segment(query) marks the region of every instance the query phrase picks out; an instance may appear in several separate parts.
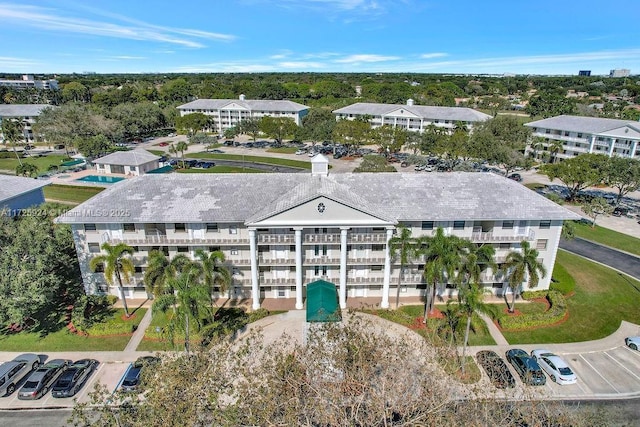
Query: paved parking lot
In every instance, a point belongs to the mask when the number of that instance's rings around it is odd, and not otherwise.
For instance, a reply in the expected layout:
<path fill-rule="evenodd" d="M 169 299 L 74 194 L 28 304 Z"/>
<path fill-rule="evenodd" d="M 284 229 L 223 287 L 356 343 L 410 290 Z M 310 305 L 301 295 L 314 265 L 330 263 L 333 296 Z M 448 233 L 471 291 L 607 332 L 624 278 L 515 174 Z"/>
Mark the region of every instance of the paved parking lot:
<path fill-rule="evenodd" d="M 129 362 L 111 362 L 107 363 L 101 363 L 78 393 L 74 397 L 68 398 L 53 398 L 50 392 L 39 399 L 35 400 L 18 400 L 18 391 L 26 379 L 21 382 L 16 390 L 12 395 L 5 397 L 0 397 L 0 410 L 5 409 L 42 409 L 47 408 L 74 407 L 74 398 L 79 402 L 90 402 L 89 394 L 93 389 L 95 384 L 99 382 L 106 386 L 108 390 L 115 391 L 130 364 Z"/>

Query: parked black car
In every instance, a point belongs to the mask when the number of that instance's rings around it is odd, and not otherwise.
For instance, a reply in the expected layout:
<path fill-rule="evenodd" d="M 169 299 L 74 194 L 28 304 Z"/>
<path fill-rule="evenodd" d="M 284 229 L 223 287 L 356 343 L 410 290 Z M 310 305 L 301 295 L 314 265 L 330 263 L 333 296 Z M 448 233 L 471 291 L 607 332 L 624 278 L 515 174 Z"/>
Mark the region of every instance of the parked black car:
<path fill-rule="evenodd" d="M 523 383 L 531 385 L 544 385 L 546 382 L 546 378 L 542 370 L 534 358 L 530 356 L 527 352 L 521 349 L 511 349 L 506 352 L 506 358 L 509 363 L 511 363 L 514 368 L 519 375 L 523 382 Z"/>
<path fill-rule="evenodd" d="M 154 365 L 160 362 L 159 358 L 151 356 L 144 356 L 137 359 L 130 367 L 126 373 L 121 386 L 121 390 L 127 392 L 136 391 L 139 387 L 142 371 L 145 367 Z"/>
<path fill-rule="evenodd" d="M 499 357 L 498 354 L 492 351 L 479 351 L 476 356 L 478 362 L 483 368 L 494 386 L 500 389 L 515 387 L 515 380 L 508 367 L 501 357 Z"/>
<path fill-rule="evenodd" d="M 62 398 L 74 396 L 84 385 L 89 376 L 95 371 L 99 363 L 97 360 L 91 359 L 81 359 L 68 366 L 65 372 L 62 373 L 51 389 L 53 398 Z"/>
<path fill-rule="evenodd" d="M 508 176 L 508 178 L 513 180 L 517 182 L 521 182 L 522 180 L 522 179 L 521 175 L 517 173 L 513 173 Z"/>

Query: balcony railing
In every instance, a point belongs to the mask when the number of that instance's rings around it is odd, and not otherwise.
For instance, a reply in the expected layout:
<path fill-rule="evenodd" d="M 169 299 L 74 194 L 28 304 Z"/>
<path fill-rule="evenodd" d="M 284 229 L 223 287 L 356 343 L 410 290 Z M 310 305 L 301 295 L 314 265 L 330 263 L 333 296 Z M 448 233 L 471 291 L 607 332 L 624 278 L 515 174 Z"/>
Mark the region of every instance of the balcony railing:
<path fill-rule="evenodd" d="M 519 242 L 523 240 L 531 241 L 535 240 L 535 234 L 533 230 L 529 230 L 529 233 L 519 233 L 515 235 L 497 235 L 492 232 L 472 232 L 471 239 L 472 241 L 481 242 Z"/>
<path fill-rule="evenodd" d="M 274 234 L 262 233 L 257 235 L 257 240 L 259 244 L 280 244 L 278 243 L 287 244 L 291 244 L 295 243 L 295 234 Z"/>
<path fill-rule="evenodd" d="M 348 277 L 347 280 L 347 284 L 376 284 L 383 283 L 384 279 L 383 277 Z"/>
<path fill-rule="evenodd" d="M 236 238 L 209 237 L 205 238 L 169 238 L 165 235 L 148 235 L 144 237 L 133 236 L 128 237 L 125 233 L 122 238 L 115 238 L 109 235 L 106 240 L 111 243 L 125 243 L 129 245 L 170 245 L 193 246 L 198 246 L 214 244 L 219 245 L 225 244 L 236 245 L 249 243 L 249 239 L 236 237 Z"/>
<path fill-rule="evenodd" d="M 353 243 L 386 243 L 386 233 L 352 233 L 348 235 L 348 242 Z"/>
<path fill-rule="evenodd" d="M 295 264 L 296 261 L 295 258 L 287 258 L 265 257 L 259 257 L 258 259 L 258 263 L 262 265 L 288 265 Z"/>

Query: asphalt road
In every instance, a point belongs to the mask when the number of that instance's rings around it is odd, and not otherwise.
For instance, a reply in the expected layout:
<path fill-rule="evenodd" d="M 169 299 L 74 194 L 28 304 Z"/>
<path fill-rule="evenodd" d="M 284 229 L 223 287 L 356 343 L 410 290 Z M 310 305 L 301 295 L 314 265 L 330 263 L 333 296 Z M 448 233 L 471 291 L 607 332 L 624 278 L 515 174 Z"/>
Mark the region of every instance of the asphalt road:
<path fill-rule="evenodd" d="M 569 240 L 562 239 L 559 246 L 563 249 L 585 257 L 601 263 L 623 272 L 639 280 L 640 280 L 640 258 L 584 240 L 580 238 L 576 238 Z"/>

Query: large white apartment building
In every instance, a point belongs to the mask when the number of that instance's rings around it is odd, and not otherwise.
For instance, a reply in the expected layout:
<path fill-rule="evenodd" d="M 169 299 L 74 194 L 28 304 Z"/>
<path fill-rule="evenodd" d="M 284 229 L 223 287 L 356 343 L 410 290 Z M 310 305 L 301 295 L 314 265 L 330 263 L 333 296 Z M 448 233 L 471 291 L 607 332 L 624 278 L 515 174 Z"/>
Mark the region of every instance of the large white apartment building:
<path fill-rule="evenodd" d="M 545 150 L 550 145 L 551 141 L 557 140 L 562 141 L 563 148 L 558 154 L 559 159 L 571 158 L 584 153 L 594 153 L 640 159 L 640 122 L 614 119 L 562 115 L 524 124 L 532 129 L 534 137 L 539 137 L 544 139 Z"/>
<path fill-rule="evenodd" d="M 26 89 L 31 88 L 47 90 L 58 90 L 58 81 L 54 79 L 40 80 L 35 80 L 32 75 L 23 75 L 21 79 L 16 80 L 6 79 L 0 79 L 0 86 L 4 86 L 13 88 L 18 89 Z"/>
<path fill-rule="evenodd" d="M 259 118 L 266 116 L 290 118 L 300 127 L 303 117 L 307 114 L 309 107 L 287 100 L 246 100 L 244 95 L 240 95 L 239 100 L 227 99 L 199 99 L 177 107 L 181 116 L 194 113 L 201 113 L 211 117 L 210 129 L 209 130 L 223 134 L 225 130 L 235 126 L 242 121 L 249 118 Z"/>
<path fill-rule="evenodd" d="M 4 137 L 2 134 L 2 120 L 7 119 L 21 120 L 23 124 L 23 134 L 25 142 L 30 142 L 34 140 L 32 126 L 36 119 L 45 108 L 56 108 L 46 104 L 0 104 L 0 141 L 4 141 Z"/>
<path fill-rule="evenodd" d="M 103 274 L 89 270 L 90 259 L 101 252 L 101 244 L 123 242 L 135 248 L 136 275 L 124 290 L 127 297 L 147 298 L 142 277 L 150 250 L 157 249 L 170 256 L 185 254 L 193 258 L 197 249 L 223 251 L 233 275 L 232 298 L 251 298 L 253 308 L 258 309 L 263 298 L 289 298 L 299 310 L 304 306 L 306 284 L 321 278 L 336 284 L 341 307 L 345 307 L 348 298 L 378 297 L 382 307 L 389 307 L 389 295 L 395 295 L 398 275 L 402 274 L 401 296 L 423 296 L 427 287 L 421 274 L 423 266 L 418 259 L 400 273 L 399 260 L 390 255 L 388 244 L 400 223 L 409 227 L 415 237 L 433 234 L 439 226 L 447 233 L 467 238 L 477 243 L 495 245 L 498 264 L 525 239 L 537 250 L 548 272 L 553 271 L 563 220 L 580 218 L 575 214 L 511 180 L 490 173 L 446 173 L 414 174 L 394 173 L 328 174 L 328 160 L 319 154 L 314 160 L 312 173 L 252 174 L 198 174 L 146 175 L 117 183 L 59 218 L 58 222 L 71 224 L 85 287 L 88 292 L 118 292 L 106 286 Z M 490 271 L 481 277 L 484 285 L 499 295 L 505 286 L 505 278 Z M 549 275 L 540 281 L 538 289 L 549 288 Z M 442 288 L 438 294 L 454 293 L 454 289 Z"/>
<path fill-rule="evenodd" d="M 364 117 L 368 118 L 372 128 L 376 128 L 385 125 L 402 128 L 411 131 L 423 132 L 428 126 L 433 125 L 450 133 L 461 123 L 470 131 L 476 123 L 488 120 L 491 116 L 470 108 L 426 106 L 414 105 L 413 100 L 409 99 L 406 105 L 396 104 L 364 103 L 357 103 L 333 111 L 337 120 L 346 119 L 352 120 Z"/>

